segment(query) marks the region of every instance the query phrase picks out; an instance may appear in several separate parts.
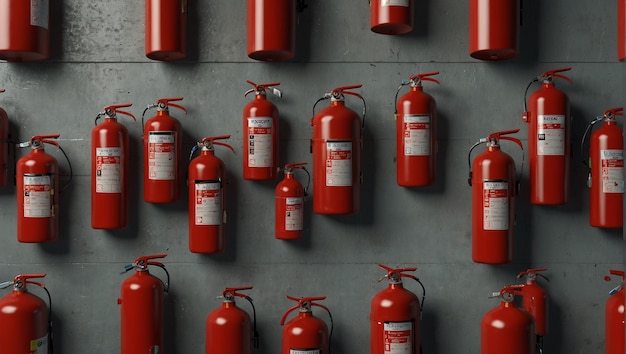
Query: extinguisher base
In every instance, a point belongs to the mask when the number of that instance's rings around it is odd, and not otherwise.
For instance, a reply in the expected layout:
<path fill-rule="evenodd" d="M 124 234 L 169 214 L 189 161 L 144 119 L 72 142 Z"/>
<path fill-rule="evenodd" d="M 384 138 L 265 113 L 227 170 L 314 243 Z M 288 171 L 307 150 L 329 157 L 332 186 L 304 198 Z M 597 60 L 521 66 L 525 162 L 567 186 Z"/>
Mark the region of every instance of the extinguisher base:
<path fill-rule="evenodd" d="M 292 59 L 295 55 L 295 51 L 285 50 L 261 50 L 259 51 L 252 51 L 248 52 L 248 57 L 255 60 L 262 61 L 270 62 L 275 61 L 284 61 Z"/>
<path fill-rule="evenodd" d="M 375 33 L 387 35 L 400 35 L 408 33 L 413 30 L 413 26 L 408 24 L 386 23 L 388 24 L 379 24 L 371 27 L 371 31 Z"/>
<path fill-rule="evenodd" d="M 519 53 L 516 49 L 510 48 L 504 48 L 500 49 L 495 49 L 475 50 L 469 53 L 472 58 L 481 60 L 492 61 L 506 60 L 511 59 L 517 57 Z"/>
<path fill-rule="evenodd" d="M 181 60 L 186 58 L 186 53 L 179 51 L 153 51 L 145 53 L 146 57 L 152 60 L 162 61 L 166 62 L 175 61 Z"/>

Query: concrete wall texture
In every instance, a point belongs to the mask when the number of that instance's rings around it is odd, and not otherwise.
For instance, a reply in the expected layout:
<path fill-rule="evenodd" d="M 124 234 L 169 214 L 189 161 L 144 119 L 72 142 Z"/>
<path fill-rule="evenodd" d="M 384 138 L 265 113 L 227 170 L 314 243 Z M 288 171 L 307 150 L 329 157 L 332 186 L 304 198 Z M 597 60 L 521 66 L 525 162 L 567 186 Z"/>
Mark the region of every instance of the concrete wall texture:
<path fill-rule="evenodd" d="M 604 349 L 604 304 L 617 280 L 607 284 L 602 278 L 613 268 L 622 269 L 622 230 L 601 230 L 588 226 L 589 197 L 579 144 L 587 123 L 606 109 L 624 104 L 624 65 L 616 60 L 616 2 L 575 1 L 524 1 L 520 57 L 504 62 L 481 62 L 468 56 L 468 0 L 416 1 L 415 31 L 403 36 L 385 36 L 370 32 L 368 1 L 310 1 L 309 8 L 299 16 L 296 59 L 280 63 L 256 62 L 246 57 L 246 1 L 190 1 L 189 57 L 181 63 L 152 62 L 144 57 L 144 1 L 90 1 L 68 0 L 51 2 L 52 59 L 42 63 L 0 63 L 1 106 L 9 113 L 14 140 L 25 141 L 35 134 L 61 133 L 59 141 L 72 161 L 74 176 L 70 187 L 60 195 L 60 241 L 48 244 L 19 244 L 16 240 L 16 188 L 0 190 L 0 228 L 4 229 L 0 261 L 0 280 L 10 280 L 18 273 L 47 272 L 45 281 L 54 299 L 55 349 L 60 353 L 112 353 L 119 349 L 120 320 L 118 303 L 123 266 L 143 254 L 168 253 L 164 261 L 172 277 L 167 301 L 166 353 L 202 353 L 206 316 L 221 303 L 214 298 L 227 286 L 255 286 L 249 293 L 255 300 L 261 343 L 258 353 L 278 353 L 281 341 L 280 317 L 293 303 L 284 297 L 326 295 L 334 320 L 332 353 L 366 353 L 369 349 L 369 311 L 371 298 L 386 286 L 377 262 L 393 266 L 415 266 L 427 292 L 422 323 L 423 352 L 431 354 L 479 353 L 481 317 L 500 302 L 486 296 L 515 281 L 516 273 L 530 267 L 547 267 L 550 281 L 541 283 L 550 295 L 549 333 L 545 340 L 546 353 L 602 353 Z M 229 171 L 227 248 L 222 255 L 196 255 L 187 250 L 187 199 L 185 193 L 179 202 L 169 205 L 151 205 L 142 200 L 141 124 L 122 119 L 131 134 L 131 222 L 126 230 L 110 232 L 90 228 L 90 134 L 96 114 L 108 104 L 130 102 L 135 116 L 159 97 L 183 96 L 188 115 L 172 112 L 183 123 L 185 149 L 206 136 L 229 134 L 238 154 L 217 148 Z M 280 81 L 284 99 L 273 99 L 281 112 L 281 163 L 313 160 L 309 152 L 311 107 L 317 98 L 335 87 L 363 82 L 361 92 L 368 104 L 364 141 L 361 213 L 351 216 L 314 215 L 308 198 L 305 238 L 290 243 L 273 239 L 274 182 L 255 182 L 242 180 L 242 109 L 249 99 L 243 97 L 247 80 L 262 82 Z M 495 266 L 471 262 L 471 189 L 467 184 L 467 151 L 474 142 L 494 131 L 521 127 L 520 137 L 526 145 L 526 124 L 521 121 L 524 90 L 530 79 L 549 69 L 571 66 L 572 86 L 560 80 L 556 85 L 570 96 L 572 111 L 571 201 L 565 206 L 530 206 L 528 195 L 528 162 L 524 166 L 517 208 L 514 263 Z M 438 178 L 435 186 L 408 190 L 395 184 L 394 93 L 400 82 L 414 73 L 440 71 L 441 86 L 426 83 L 425 88 L 437 101 L 439 120 Z M 60 162 L 62 175 L 68 176 L 67 165 L 58 150 L 47 148 Z M 347 105 L 360 112 L 360 103 L 348 96 Z M 520 163 L 519 149 L 504 147 L 513 157 Z M 419 295 L 420 289 L 412 280 L 404 284 Z M 321 319 L 328 319 L 321 310 L 313 310 Z"/>

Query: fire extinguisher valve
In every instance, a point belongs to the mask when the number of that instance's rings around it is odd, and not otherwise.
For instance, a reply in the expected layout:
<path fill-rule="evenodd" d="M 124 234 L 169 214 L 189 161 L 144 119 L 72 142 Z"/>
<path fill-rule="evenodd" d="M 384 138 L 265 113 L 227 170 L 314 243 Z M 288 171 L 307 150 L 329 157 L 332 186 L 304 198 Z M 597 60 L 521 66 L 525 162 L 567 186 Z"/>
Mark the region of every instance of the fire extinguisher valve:
<path fill-rule="evenodd" d="M 615 121 L 617 115 L 618 116 L 623 116 L 623 107 L 617 107 L 608 110 L 604 112 L 604 117 L 605 121 Z"/>
<path fill-rule="evenodd" d="M 223 135 L 221 136 L 206 137 L 201 141 L 200 146 L 204 149 L 209 150 L 213 150 L 215 145 L 223 146 L 228 148 L 229 149 L 234 153 L 236 152 L 235 151 L 233 147 L 228 144 L 217 141 L 218 140 L 222 140 L 229 139 L 231 135 Z"/>
<path fill-rule="evenodd" d="M 254 87 L 254 88 L 246 91 L 244 94 L 244 97 L 253 92 L 257 95 L 265 96 L 268 89 L 271 93 L 279 98 L 282 98 L 282 92 L 274 86 L 279 86 L 281 82 L 277 82 L 262 84 L 257 84 L 249 80 L 245 81 Z"/>
<path fill-rule="evenodd" d="M 567 68 L 563 68 L 551 70 L 545 72 L 541 75 L 539 79 L 544 83 L 550 83 L 552 82 L 554 78 L 560 78 L 570 83 L 571 85 L 572 81 L 572 80 L 566 76 L 557 73 L 568 71 L 572 69 L 571 67 L 565 67 Z"/>
<path fill-rule="evenodd" d="M 531 268 L 521 272 L 517 275 L 518 280 L 519 279 L 525 276 L 526 276 L 526 283 L 529 284 L 535 281 L 536 281 L 537 276 L 538 276 L 544 279 L 549 282 L 549 279 L 545 276 L 539 272 L 547 271 L 549 269 L 545 268 Z"/>
<path fill-rule="evenodd" d="M 0 284 L 0 289 L 4 289 L 8 287 L 13 285 L 15 290 L 21 291 L 26 290 L 26 284 L 33 284 L 45 289 L 45 285 L 43 283 L 30 280 L 28 279 L 37 278 L 42 278 L 46 276 L 45 272 L 40 274 L 21 274 L 16 276 L 12 281 L 8 281 Z"/>
<path fill-rule="evenodd" d="M 161 98 L 157 100 L 155 104 L 151 104 L 147 105 L 142 114 L 142 128 L 144 125 L 144 121 L 145 115 L 147 111 L 153 108 L 157 108 L 157 112 L 169 112 L 169 107 L 173 107 L 181 110 L 187 114 L 187 109 L 180 105 L 172 103 L 171 102 L 175 101 L 179 101 L 183 100 L 183 97 L 174 97 L 172 98 Z"/>
<path fill-rule="evenodd" d="M 161 268 L 166 273 L 167 279 L 164 283 L 164 292 L 168 293 L 170 280 L 170 276 L 164 264 L 160 262 L 150 261 L 156 259 L 165 258 L 168 254 L 157 254 L 153 255 L 139 257 L 131 264 L 124 265 L 124 270 L 119 274 L 123 274 L 133 269 L 135 269 L 140 272 L 144 272 L 148 271 L 148 266 L 153 265 Z"/>
<path fill-rule="evenodd" d="M 123 104 L 117 104 L 104 107 L 104 111 L 97 114 L 95 121 L 95 125 L 97 125 L 98 120 L 104 116 L 104 117 L 108 118 L 117 119 L 117 113 L 123 114 L 128 116 L 132 118 L 132 119 L 136 121 L 136 117 L 129 112 L 118 109 L 121 108 L 130 107 L 133 105 L 130 103 Z"/>
<path fill-rule="evenodd" d="M 609 295 L 613 295 L 620 291 L 623 288 L 625 280 L 625 272 L 620 270 L 618 270 L 610 269 L 609 272 L 611 275 L 615 275 L 621 277 L 621 281 L 620 284 L 609 291 Z M 607 282 L 611 280 L 611 276 L 605 276 L 604 279 Z"/>
<path fill-rule="evenodd" d="M 437 84 L 441 84 L 440 83 L 439 81 L 435 79 L 430 77 L 431 76 L 437 75 L 440 73 L 438 72 L 431 72 L 427 73 L 423 73 L 410 76 L 409 81 L 410 82 L 412 87 L 422 86 L 422 81 L 428 81 L 433 82 Z"/>
<path fill-rule="evenodd" d="M 505 302 L 510 303 L 514 300 L 515 294 L 516 293 L 522 293 L 524 288 L 524 285 L 511 285 L 503 287 L 499 292 L 493 292 L 489 298 L 492 298 L 499 297 Z"/>

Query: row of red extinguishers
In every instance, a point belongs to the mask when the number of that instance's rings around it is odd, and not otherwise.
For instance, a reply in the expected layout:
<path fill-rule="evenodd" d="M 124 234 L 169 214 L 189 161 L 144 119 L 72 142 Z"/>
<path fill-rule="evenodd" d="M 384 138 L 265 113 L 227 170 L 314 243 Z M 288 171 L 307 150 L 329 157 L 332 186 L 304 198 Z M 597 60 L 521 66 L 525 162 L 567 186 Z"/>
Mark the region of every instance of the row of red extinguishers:
<path fill-rule="evenodd" d="M 543 337 L 548 334 L 548 298 L 545 291 L 537 284 L 537 278 L 547 268 L 533 268 L 517 274 L 519 279 L 525 277 L 525 284 L 506 286 L 491 296 L 501 298 L 501 304 L 485 314 L 481 322 L 480 354 L 543 354 Z M 135 273 L 123 282 L 118 303 L 121 307 L 121 354 L 152 353 L 164 354 L 164 303 L 170 280 L 165 265 L 157 260 L 166 257 L 166 253 L 136 258 L 135 262 L 126 266 L 124 273 L 134 269 Z M 388 286 L 372 298 L 370 313 L 370 354 L 417 354 L 421 352 L 420 325 L 425 296 L 425 288 L 417 277 L 408 273 L 418 268 L 392 268 L 378 264 L 387 272 Z M 26 348 L 31 348 L 31 353 L 53 353 L 51 310 L 42 299 L 28 292 L 26 284 L 38 285 L 46 290 L 50 301 L 50 294 L 43 284 L 29 279 L 42 278 L 46 274 L 25 274 L 16 276 L 13 281 L 0 284 L 0 288 L 14 287 L 13 292 L 0 299 L 0 340 L 3 344 L 3 354 L 23 354 Z M 241 291 L 253 289 L 248 286 L 227 288 L 222 292 L 223 305 L 208 315 L 206 323 L 205 353 L 210 354 L 250 354 L 258 344 L 258 333 L 256 327 L 256 313 L 252 299 Z M 323 296 L 301 298 L 286 296 L 299 303 L 286 311 L 279 322 L 284 325 L 281 354 L 329 354 L 333 326 L 330 310 L 317 302 L 327 298 Z M 624 271 L 610 270 L 610 274 L 621 277 L 620 285 L 611 290 L 605 309 L 605 354 L 623 354 L 625 349 L 624 304 Z M 422 300 L 403 286 L 402 277 L 416 280 L 423 289 Z M 235 304 L 236 296 L 248 300 L 253 308 L 253 319 Z M 331 322 L 330 332 L 326 323 L 313 315 L 312 307 L 319 307 L 327 311 Z M 149 273 L 149 266 L 161 267 L 167 275 L 167 282 Z M 288 316 L 297 309 L 298 315 L 286 323 Z M 515 296 L 522 296 L 521 307 L 516 306 Z"/>

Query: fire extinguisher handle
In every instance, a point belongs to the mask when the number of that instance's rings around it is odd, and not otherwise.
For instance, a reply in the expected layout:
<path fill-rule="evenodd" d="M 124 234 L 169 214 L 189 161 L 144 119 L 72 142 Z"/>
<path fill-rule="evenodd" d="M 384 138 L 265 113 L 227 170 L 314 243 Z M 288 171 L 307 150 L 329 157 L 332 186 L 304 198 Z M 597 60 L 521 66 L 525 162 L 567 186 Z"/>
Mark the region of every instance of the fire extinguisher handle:
<path fill-rule="evenodd" d="M 605 111 L 604 113 L 604 117 L 617 116 L 621 116 L 625 115 L 623 113 L 624 108 L 622 107 L 617 107 Z"/>
<path fill-rule="evenodd" d="M 409 80 L 415 82 L 419 83 L 419 81 L 428 81 L 433 82 L 437 84 L 440 84 L 440 82 L 434 78 L 430 78 L 430 76 L 438 75 L 440 73 L 438 72 L 430 72 L 426 73 L 423 73 L 412 75 Z"/>
<path fill-rule="evenodd" d="M 252 286 L 245 286 L 243 287 L 231 287 L 225 288 L 225 289 L 222 294 L 225 296 L 229 293 L 233 295 L 233 296 L 237 296 L 243 298 L 248 298 L 248 295 L 240 293 L 238 293 L 238 291 L 254 289 L 253 288 Z"/>
<path fill-rule="evenodd" d="M 572 69 L 571 67 L 567 67 L 565 68 L 561 68 L 547 71 L 542 74 L 542 79 L 547 80 L 545 79 L 549 80 L 553 78 L 560 78 L 572 84 L 572 80 L 568 77 L 564 75 L 557 73 L 568 71 Z"/>
<path fill-rule="evenodd" d="M 167 103 L 168 108 L 169 107 L 173 107 L 181 110 L 187 114 L 187 112 L 186 108 L 181 105 L 172 103 Z"/>
<path fill-rule="evenodd" d="M 625 274 L 625 272 L 621 270 L 610 269 L 609 272 L 609 273 L 613 275 L 620 276 L 623 278 L 624 278 Z"/>

